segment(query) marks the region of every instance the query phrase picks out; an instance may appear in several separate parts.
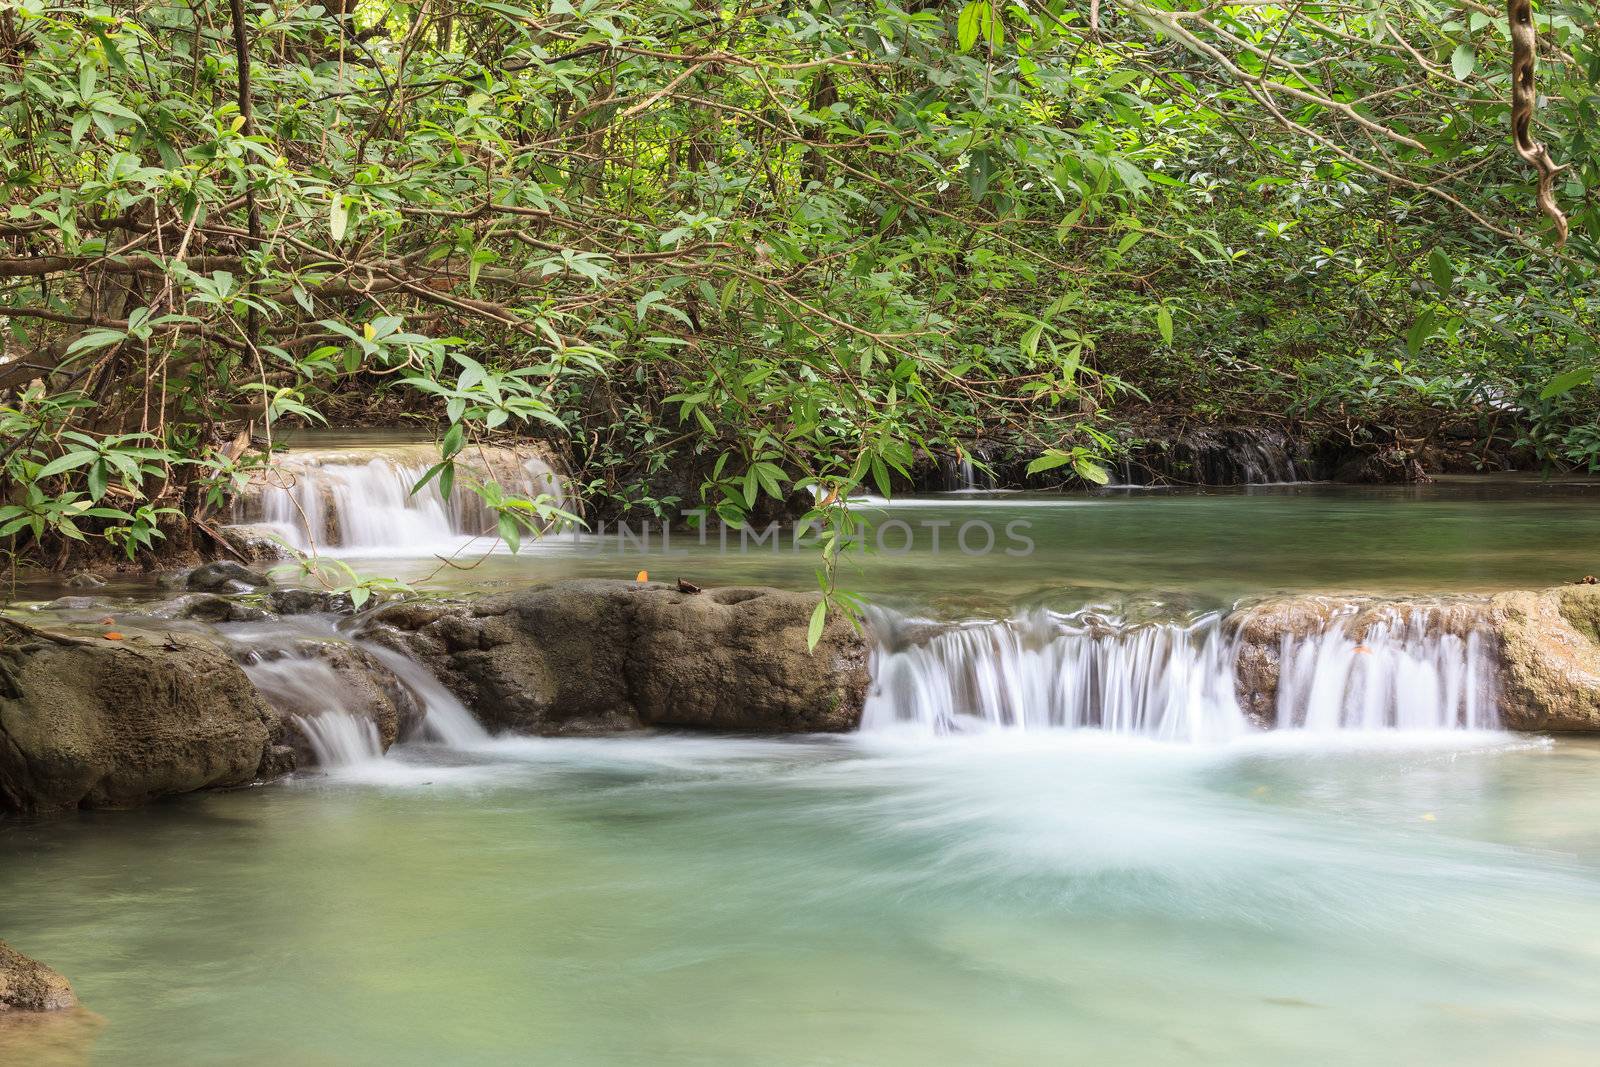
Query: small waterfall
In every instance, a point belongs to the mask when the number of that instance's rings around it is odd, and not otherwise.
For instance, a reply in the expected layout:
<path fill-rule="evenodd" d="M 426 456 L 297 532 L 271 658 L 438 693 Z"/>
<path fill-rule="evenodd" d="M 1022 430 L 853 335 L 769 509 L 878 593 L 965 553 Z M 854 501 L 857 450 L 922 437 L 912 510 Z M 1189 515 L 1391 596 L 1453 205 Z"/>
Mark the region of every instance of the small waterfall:
<path fill-rule="evenodd" d="M 269 472 L 242 495 L 235 509 L 235 521 L 272 526 L 293 546 L 303 551 L 315 548 L 378 554 L 416 554 L 457 548 L 463 539 L 482 536 L 494 529 L 494 517 L 471 491 L 458 485 L 447 499 L 436 477 L 420 489 L 414 489 L 439 458 L 433 444 L 357 448 L 292 450 L 279 454 Z M 458 458 L 458 481 L 466 477 L 497 481 L 510 492 L 532 498 L 545 493 L 562 503 L 561 480 L 542 458 L 498 448 L 472 450 Z"/>
<path fill-rule="evenodd" d="M 1386 618 L 1372 624 L 1359 639 L 1336 625 L 1308 638 L 1282 638 L 1275 724 L 1280 729 L 1330 730 L 1351 729 L 1495 729 L 1499 724 L 1495 701 L 1495 667 L 1478 632 L 1440 632 L 1426 612 L 1416 612 L 1407 617 Z"/>
<path fill-rule="evenodd" d="M 959 454 L 945 454 L 938 459 L 943 492 L 970 492 L 996 489 L 996 481 L 992 472 L 980 468 L 974 461 L 972 452 L 964 451 Z"/>
<path fill-rule="evenodd" d="M 306 716 L 293 716 L 294 721 L 312 748 L 319 766 L 327 768 L 355 765 L 382 758 L 383 752 L 377 726 L 371 721 L 337 711 L 329 711 Z"/>
<path fill-rule="evenodd" d="M 1213 486 L 1240 485 L 1271 485 L 1313 480 L 1318 476 L 1316 466 L 1294 439 L 1276 429 L 1238 428 L 1199 428 L 1145 442 L 1124 462 L 1120 485 L 1144 484 L 1152 481 L 1165 484 Z"/>
<path fill-rule="evenodd" d="M 1267 727 L 1282 730 L 1485 730 L 1497 728 L 1494 664 L 1485 640 L 1475 630 L 1446 625 L 1428 611 L 1392 612 L 1353 629 L 1351 613 L 1334 613 L 1305 637 L 1286 630 L 1276 646 L 1277 684 L 1274 721 L 1253 721 L 1241 700 L 1240 652 L 1246 640 L 1225 616 L 1214 614 L 1183 622 L 1129 624 L 1092 613 L 1064 616 L 1041 611 L 1008 621 L 975 623 L 943 628 L 880 616 L 873 624 L 886 639 L 874 656 L 873 682 L 861 724 L 866 732 L 914 725 L 935 733 L 995 729 L 1085 729 L 1187 743 L 1225 740 Z"/>
<path fill-rule="evenodd" d="M 399 651 L 373 641 L 352 638 L 335 615 L 309 614 L 274 621 L 230 624 L 219 627 L 234 648 L 236 660 L 263 698 L 297 728 L 303 739 L 300 752 L 322 766 L 341 765 L 382 757 L 383 732 L 373 718 L 372 691 L 361 684 L 363 679 L 381 689 L 399 717 L 397 741 L 424 737 L 461 750 L 482 745 L 490 738 L 462 703 L 422 664 Z"/>
<path fill-rule="evenodd" d="M 424 728 L 432 738 L 452 748 L 470 748 L 488 742 L 489 735 L 459 700 L 423 666 L 400 652 L 373 643 L 363 643 L 363 647 L 388 668 L 402 684 L 409 688 L 424 708 Z"/>
<path fill-rule="evenodd" d="M 1086 618 L 1065 618 L 1040 611 L 1012 621 L 959 626 L 897 651 L 880 650 L 876 658 L 873 685 L 863 717 L 864 731 L 913 722 L 938 733 L 978 729 L 1096 728 L 1107 732 L 1189 742 L 1224 740 L 1250 728 L 1234 692 L 1231 650 L 1213 616 L 1192 625 L 1124 626 Z"/>

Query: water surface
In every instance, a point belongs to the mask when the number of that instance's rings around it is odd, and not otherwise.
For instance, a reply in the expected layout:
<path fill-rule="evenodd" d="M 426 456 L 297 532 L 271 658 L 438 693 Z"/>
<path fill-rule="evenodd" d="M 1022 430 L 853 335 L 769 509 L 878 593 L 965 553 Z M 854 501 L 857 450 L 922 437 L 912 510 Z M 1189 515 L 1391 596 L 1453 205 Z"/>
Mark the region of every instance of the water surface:
<path fill-rule="evenodd" d="M 1079 733 L 932 741 L 886 735 L 780 741 L 681 736 L 498 742 L 468 755 L 425 746 L 328 776 L 0 830 L 0 889 L 7 940 L 68 973 L 99 1025 L 64 1019 L 54 1031 L 61 1058 L 91 1041 L 93 1063 L 919 1064 L 1404 1062 L 1434 1064 L 1592 1064 L 1600 1020 L 1600 746 L 1480 735 L 1266 736 L 1219 746 L 1173 746 Z M 38 1029 L 8 1059 L 0 1027 L 0 1060 L 44 1063 Z"/>

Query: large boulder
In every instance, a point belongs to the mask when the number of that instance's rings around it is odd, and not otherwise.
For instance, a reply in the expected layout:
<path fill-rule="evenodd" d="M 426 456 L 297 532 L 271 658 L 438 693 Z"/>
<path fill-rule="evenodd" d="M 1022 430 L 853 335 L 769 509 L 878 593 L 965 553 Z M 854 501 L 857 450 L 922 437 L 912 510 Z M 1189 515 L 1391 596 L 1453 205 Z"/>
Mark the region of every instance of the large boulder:
<path fill-rule="evenodd" d="M 52 969 L 17 952 L 0 940 L 0 1013 L 17 1011 L 26 1012 L 43 1012 L 61 1010 L 73 1007 L 78 1002 L 67 979 Z"/>
<path fill-rule="evenodd" d="M 122 628 L 119 639 L 108 639 L 92 629 L 43 629 L 0 617 L 0 808 L 36 812 L 78 807 L 125 807 L 168 794 L 247 783 L 255 777 L 268 743 L 272 715 L 242 671 L 218 645 L 199 633 Z"/>
<path fill-rule="evenodd" d="M 1500 711 L 1504 725 L 1519 730 L 1600 732 L 1600 586 L 1576 585 L 1531 592 L 1520 591 L 1497 594 L 1492 603 L 1500 641 L 1501 673 Z"/>
<path fill-rule="evenodd" d="M 598 580 L 558 582 L 462 602 L 404 601 L 385 605 L 370 615 L 366 635 L 419 657 L 491 728 L 539 734 L 599 733 L 655 724 L 768 733 L 852 730 L 858 723 L 867 686 L 867 643 L 844 619 L 831 617 L 814 652 L 807 651 L 807 627 L 818 596 L 767 589 L 727 588 L 687 594 L 664 584 Z"/>

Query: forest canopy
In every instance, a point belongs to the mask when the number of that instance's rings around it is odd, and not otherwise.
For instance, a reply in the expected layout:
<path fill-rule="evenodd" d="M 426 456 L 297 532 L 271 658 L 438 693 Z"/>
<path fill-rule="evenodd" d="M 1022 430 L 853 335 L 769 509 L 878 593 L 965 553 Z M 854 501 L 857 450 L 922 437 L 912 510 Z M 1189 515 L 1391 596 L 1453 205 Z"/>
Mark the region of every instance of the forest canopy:
<path fill-rule="evenodd" d="M 1214 4 L 1135 0 L 1029 3 L 748 2 L 247 2 L 69 4 L 0 0 L 0 171 L 6 211 L 0 222 L 0 540 L 16 558 L 58 566 L 101 547 L 133 559 L 189 542 L 291 426 L 411 421 L 437 435 L 446 483 L 463 448 L 512 431 L 563 440 L 588 499 L 664 511 L 655 473 L 684 464 L 726 521 L 809 487 L 826 508 L 863 485 L 888 491 L 922 453 L 968 454 L 974 440 L 1005 440 L 1039 477 L 1090 485 L 1152 423 L 1250 420 L 1402 451 L 1449 439 L 1471 456 L 1517 454 L 1546 469 L 1600 469 L 1594 374 L 1600 359 L 1599 51 L 1594 3 L 1435 4 L 1424 0 Z M 479 484 L 512 542 L 543 527 L 551 507 Z"/>

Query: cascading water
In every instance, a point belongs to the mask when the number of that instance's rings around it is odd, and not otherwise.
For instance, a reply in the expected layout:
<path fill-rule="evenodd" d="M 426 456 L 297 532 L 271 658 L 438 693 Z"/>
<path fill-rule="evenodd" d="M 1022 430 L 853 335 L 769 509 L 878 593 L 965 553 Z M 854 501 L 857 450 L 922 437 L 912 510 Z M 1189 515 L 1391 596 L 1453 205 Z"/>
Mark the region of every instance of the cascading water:
<path fill-rule="evenodd" d="M 1439 622 L 1426 612 L 1415 612 L 1406 617 L 1397 615 L 1377 620 L 1358 638 L 1337 624 L 1307 638 L 1283 637 L 1279 655 L 1279 680 L 1276 705 L 1276 726 L 1280 729 L 1334 730 L 1343 729 L 1494 729 L 1499 725 L 1495 702 L 1494 666 L 1479 632 L 1454 633 L 1440 630 Z"/>
<path fill-rule="evenodd" d="M 400 682 L 412 691 L 424 708 L 424 727 L 432 738 L 452 748 L 470 748 L 488 742 L 489 735 L 459 700 L 422 665 L 398 652 L 382 646 L 364 642 L 362 646 L 389 669 Z"/>
<path fill-rule="evenodd" d="M 241 495 L 235 521 L 270 526 L 290 544 L 303 551 L 314 547 L 352 553 L 409 555 L 457 548 L 464 538 L 480 537 L 494 529 L 494 517 L 473 494 L 458 484 L 467 475 L 500 483 L 510 494 L 531 497 L 548 494 L 558 505 L 564 503 L 560 479 L 544 459 L 503 449 L 478 450 L 457 460 L 463 472 L 449 498 L 444 497 L 438 477 L 415 489 L 439 456 L 431 443 L 364 448 L 290 450 L 277 456 L 271 470 Z"/>
<path fill-rule="evenodd" d="M 1224 615 L 1208 615 L 1193 621 L 1131 625 L 1088 613 L 1068 616 L 1037 612 L 1009 621 L 961 625 L 908 641 L 895 636 L 908 628 L 905 622 L 878 618 L 877 629 L 890 638 L 874 657 L 873 683 L 861 725 L 865 731 L 912 727 L 938 733 L 993 729 L 1086 729 L 1179 742 L 1222 741 L 1268 726 L 1282 731 L 1495 729 L 1494 667 L 1479 634 L 1439 628 L 1424 611 L 1372 623 L 1358 636 L 1348 628 L 1349 617 L 1335 614 L 1316 633 L 1281 638 L 1275 722 L 1257 724 L 1240 703 L 1237 669 L 1243 638 Z"/>
<path fill-rule="evenodd" d="M 490 737 L 465 708 L 423 665 L 395 650 L 370 641 L 349 639 L 334 616 L 310 614 L 270 622 L 229 624 L 220 628 L 235 648 L 240 665 L 260 694 L 292 724 L 303 742 L 301 753 L 322 768 L 350 766 L 383 758 L 382 735 L 372 718 L 358 713 L 364 702 L 334 663 L 381 679 L 387 671 L 388 680 L 381 682 L 404 722 L 411 715 L 411 735 L 430 739 L 457 750 L 483 745 Z"/>
<path fill-rule="evenodd" d="M 376 725 L 370 721 L 338 711 L 329 711 L 306 716 L 293 716 L 294 721 L 312 748 L 318 765 L 325 768 L 351 766 L 382 758 L 381 740 Z"/>
<path fill-rule="evenodd" d="M 1194 624 L 1124 628 L 1037 612 L 1012 621 L 960 626 L 894 652 L 881 650 L 875 658 L 873 684 L 861 725 L 868 731 L 910 722 L 940 733 L 989 728 L 1088 728 L 1186 742 L 1225 740 L 1250 728 L 1234 694 L 1230 651 L 1213 619 Z"/>

